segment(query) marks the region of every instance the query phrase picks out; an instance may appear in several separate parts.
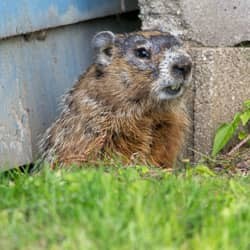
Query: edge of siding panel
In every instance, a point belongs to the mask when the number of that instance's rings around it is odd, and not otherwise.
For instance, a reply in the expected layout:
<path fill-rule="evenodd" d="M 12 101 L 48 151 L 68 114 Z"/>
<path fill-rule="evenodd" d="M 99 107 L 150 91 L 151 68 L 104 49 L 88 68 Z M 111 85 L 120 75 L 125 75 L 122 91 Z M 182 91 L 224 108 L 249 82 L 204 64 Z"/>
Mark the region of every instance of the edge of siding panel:
<path fill-rule="evenodd" d="M 62 26 L 97 18 L 132 11 L 138 9 L 138 4 L 136 0 L 42 0 L 44 1 L 36 0 L 31 1 L 23 0 L 0 0 L 0 39 L 33 32 L 40 30 Z"/>

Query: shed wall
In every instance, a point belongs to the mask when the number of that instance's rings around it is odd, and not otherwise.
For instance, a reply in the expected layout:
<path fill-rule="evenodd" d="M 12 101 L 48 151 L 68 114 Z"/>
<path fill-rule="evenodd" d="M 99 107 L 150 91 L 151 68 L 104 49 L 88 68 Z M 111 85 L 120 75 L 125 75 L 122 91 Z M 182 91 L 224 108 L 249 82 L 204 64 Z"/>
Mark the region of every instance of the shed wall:
<path fill-rule="evenodd" d="M 60 96 L 73 85 L 81 73 L 83 73 L 92 61 L 92 51 L 90 47 L 90 41 L 95 33 L 101 30 L 111 30 L 114 32 L 127 32 L 141 28 L 137 17 L 137 13 L 123 15 L 87 21 L 76 24 L 51 29 L 36 33 L 21 35 L 6 39 L 0 40 L 0 99 L 2 104 L 0 107 L 0 169 L 26 164 L 32 162 L 37 156 L 39 138 L 48 126 L 52 123 L 59 111 Z"/>

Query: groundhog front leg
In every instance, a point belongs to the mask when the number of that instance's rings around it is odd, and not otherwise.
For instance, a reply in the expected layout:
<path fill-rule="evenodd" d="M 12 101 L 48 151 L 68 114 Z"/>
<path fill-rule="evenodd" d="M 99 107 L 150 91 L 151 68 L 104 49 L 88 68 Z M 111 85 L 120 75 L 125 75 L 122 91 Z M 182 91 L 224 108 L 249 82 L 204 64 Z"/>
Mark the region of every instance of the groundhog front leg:
<path fill-rule="evenodd" d="M 87 162 L 92 163 L 97 162 L 102 156 L 101 157 L 102 148 L 104 147 L 106 138 L 105 139 L 105 135 L 104 135 L 96 137 L 90 140 L 86 138 L 85 143 L 79 143 L 78 145 L 77 140 L 75 145 L 73 145 L 64 148 L 64 151 L 58 152 L 56 155 L 57 162 L 61 165 L 65 166 L 75 164 L 80 165 Z"/>
<path fill-rule="evenodd" d="M 166 134 L 166 133 L 170 132 L 168 130 L 164 131 L 162 130 L 158 135 L 154 137 L 153 141 L 151 159 L 152 157 L 152 163 L 157 166 L 167 168 L 173 168 L 175 164 L 177 156 L 179 152 L 180 148 L 180 140 L 175 137 L 171 135 L 171 136 Z M 159 137 L 165 135 L 165 137 Z"/>
<path fill-rule="evenodd" d="M 86 126 L 82 126 L 80 120 L 70 119 L 66 118 L 68 117 L 63 117 L 56 122 L 47 132 L 46 138 L 43 142 L 41 147 L 44 153 L 43 155 L 43 159 L 51 164 L 52 168 L 57 165 L 61 166 L 65 166 L 73 164 L 77 164 L 79 165 L 85 162 L 92 162 L 96 160 L 101 157 L 101 153 L 105 143 L 107 135 L 106 135 L 105 131 L 100 131 L 98 132 L 91 129 L 86 129 Z"/>
<path fill-rule="evenodd" d="M 183 122 L 181 123 L 177 123 L 173 121 L 169 122 L 170 121 L 164 121 L 154 126 L 153 132 L 153 141 L 151 151 L 151 155 L 152 163 L 157 166 L 167 168 L 173 168 L 182 145 L 184 141 L 184 135 L 186 130 L 186 126 Z"/>

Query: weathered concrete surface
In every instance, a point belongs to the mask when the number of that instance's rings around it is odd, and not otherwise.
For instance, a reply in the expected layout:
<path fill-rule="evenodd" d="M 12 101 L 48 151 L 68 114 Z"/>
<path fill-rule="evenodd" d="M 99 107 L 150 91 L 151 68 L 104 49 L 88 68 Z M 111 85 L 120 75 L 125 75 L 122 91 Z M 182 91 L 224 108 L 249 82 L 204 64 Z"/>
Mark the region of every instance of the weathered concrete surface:
<path fill-rule="evenodd" d="M 187 104 L 191 114 L 191 119 L 193 123 L 184 153 L 185 156 L 189 156 L 192 149 L 202 153 L 209 153 L 211 150 L 213 137 L 218 126 L 222 123 L 230 120 L 233 116 L 241 107 L 243 101 L 250 98 L 250 48 L 210 48 L 213 47 L 228 47 L 233 46 L 245 41 L 250 41 L 250 1 L 238 0 L 229 0 L 225 1 L 215 0 L 205 0 L 201 1 L 191 0 L 170 0 L 166 1 L 158 0 L 153 1 L 149 0 L 139 0 L 139 4 L 141 12 L 140 16 L 142 20 L 142 29 L 159 29 L 163 31 L 167 31 L 179 36 L 186 41 L 192 46 L 191 53 L 194 59 L 193 82 L 193 94 L 189 95 Z M 195 159 L 199 159 L 199 154 L 195 153 Z"/>
<path fill-rule="evenodd" d="M 195 90 L 194 103 L 194 150 L 204 153 L 209 153 L 211 150 L 213 138 L 216 130 L 220 124 L 231 120 L 234 115 L 242 106 L 243 101 L 250 99 L 250 48 L 220 48 L 216 49 L 208 48 L 198 48 L 192 49 L 192 53 L 194 61 L 194 73 L 193 82 Z M 199 154 L 195 154 L 195 159 L 199 159 Z"/>
<path fill-rule="evenodd" d="M 184 39 L 193 41 L 197 44 L 205 46 L 231 46 L 239 43 L 243 41 L 250 41 L 250 0 L 228 0 L 224 1 L 218 0 L 204 0 L 200 1 L 194 0 L 170 0 L 166 1 L 158 0 L 139 0 L 141 12 L 141 18 L 143 22 L 143 29 L 160 29 L 164 31 L 169 31 L 174 34 L 181 35 Z"/>

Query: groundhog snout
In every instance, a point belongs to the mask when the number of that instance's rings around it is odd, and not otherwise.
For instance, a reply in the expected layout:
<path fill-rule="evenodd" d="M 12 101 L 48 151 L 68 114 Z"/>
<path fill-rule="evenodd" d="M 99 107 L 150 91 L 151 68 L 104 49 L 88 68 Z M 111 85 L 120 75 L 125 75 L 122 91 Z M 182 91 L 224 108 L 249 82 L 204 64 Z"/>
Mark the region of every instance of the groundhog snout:
<path fill-rule="evenodd" d="M 183 80 L 183 83 L 190 78 L 192 67 L 192 63 L 190 57 L 186 55 L 182 55 L 182 56 L 177 57 L 173 63 L 172 62 L 171 69 L 171 73 L 173 76 L 173 77 L 178 79 Z"/>
<path fill-rule="evenodd" d="M 153 95 L 159 100 L 163 101 L 172 99 L 178 97 L 182 96 L 189 85 L 191 81 L 192 73 L 192 61 L 190 56 L 184 50 L 178 49 L 173 49 L 169 50 L 166 50 L 159 66 L 159 78 L 153 85 Z"/>

